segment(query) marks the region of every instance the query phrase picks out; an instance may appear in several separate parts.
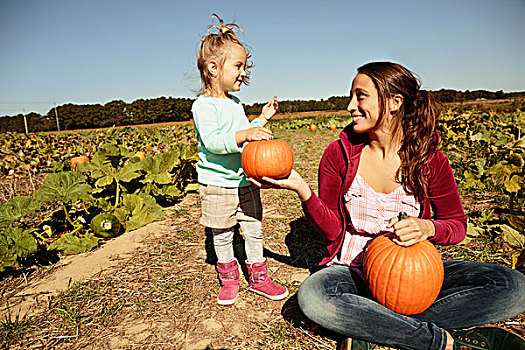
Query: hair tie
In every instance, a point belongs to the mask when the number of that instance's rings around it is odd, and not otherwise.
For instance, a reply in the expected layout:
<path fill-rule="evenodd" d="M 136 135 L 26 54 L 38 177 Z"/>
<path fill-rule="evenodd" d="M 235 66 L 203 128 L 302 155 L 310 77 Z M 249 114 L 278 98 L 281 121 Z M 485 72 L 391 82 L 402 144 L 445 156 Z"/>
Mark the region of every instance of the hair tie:
<path fill-rule="evenodd" d="M 221 35 L 230 31 L 234 32 L 234 26 L 242 32 L 242 30 L 239 26 L 234 23 L 232 23 L 224 24 L 224 22 L 217 14 L 213 14 L 212 17 L 212 21 L 214 16 L 218 19 L 220 26 L 212 25 L 208 26 L 207 31 L 208 31 L 208 35 L 214 34 L 213 32 L 212 34 L 212 29 L 217 29 L 218 31 L 219 32 L 215 34 Z"/>

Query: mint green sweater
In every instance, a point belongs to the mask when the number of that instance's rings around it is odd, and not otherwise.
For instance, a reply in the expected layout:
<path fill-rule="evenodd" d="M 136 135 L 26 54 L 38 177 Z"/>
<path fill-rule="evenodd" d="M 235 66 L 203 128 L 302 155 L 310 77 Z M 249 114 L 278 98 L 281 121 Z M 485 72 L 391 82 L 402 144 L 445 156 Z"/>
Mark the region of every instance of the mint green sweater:
<path fill-rule="evenodd" d="M 241 164 L 241 157 L 242 147 L 237 146 L 235 138 L 235 132 L 257 126 L 262 126 L 258 119 L 249 122 L 239 98 L 230 95 L 231 100 L 200 95 L 192 105 L 193 121 L 198 142 L 199 161 L 197 163 L 197 170 L 199 183 L 224 187 L 243 187 L 251 184 L 245 177 Z"/>

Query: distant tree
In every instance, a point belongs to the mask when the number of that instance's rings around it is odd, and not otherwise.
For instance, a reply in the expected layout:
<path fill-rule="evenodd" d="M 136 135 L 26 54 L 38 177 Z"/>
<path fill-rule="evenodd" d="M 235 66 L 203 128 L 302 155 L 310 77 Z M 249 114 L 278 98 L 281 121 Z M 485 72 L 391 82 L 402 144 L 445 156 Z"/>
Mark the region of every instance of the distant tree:
<path fill-rule="evenodd" d="M 130 125 L 127 122 L 127 117 L 126 113 L 127 109 L 127 103 L 121 100 L 114 100 L 107 103 L 103 106 L 103 114 L 105 122 L 103 126 L 113 126 Z"/>

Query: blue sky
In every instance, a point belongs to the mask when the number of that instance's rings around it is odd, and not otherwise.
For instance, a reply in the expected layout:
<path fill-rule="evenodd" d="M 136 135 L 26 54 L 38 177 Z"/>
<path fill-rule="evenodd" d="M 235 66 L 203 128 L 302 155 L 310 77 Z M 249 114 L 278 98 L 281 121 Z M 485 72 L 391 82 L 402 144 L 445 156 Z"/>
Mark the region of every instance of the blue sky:
<path fill-rule="evenodd" d="M 24 111 L 45 114 L 56 104 L 73 103 L 79 104 L 104 103 L 114 100 L 133 101 L 137 99 L 165 96 L 194 98 L 199 83 L 195 60 L 200 38 L 212 22 L 211 15 L 217 12 L 227 23 L 233 20 L 244 29 L 244 40 L 252 49 L 254 66 L 250 87 L 244 87 L 237 95 L 247 104 L 266 101 L 277 94 L 281 100 L 302 99 L 317 99 L 347 95 L 357 67 L 369 61 L 388 60 L 401 63 L 419 75 L 426 89 L 452 88 L 460 90 L 525 91 L 525 0 L 353 1 L 268 0 L 262 1 L 94 0 L 0 0 L 0 115 L 15 115 Z"/>

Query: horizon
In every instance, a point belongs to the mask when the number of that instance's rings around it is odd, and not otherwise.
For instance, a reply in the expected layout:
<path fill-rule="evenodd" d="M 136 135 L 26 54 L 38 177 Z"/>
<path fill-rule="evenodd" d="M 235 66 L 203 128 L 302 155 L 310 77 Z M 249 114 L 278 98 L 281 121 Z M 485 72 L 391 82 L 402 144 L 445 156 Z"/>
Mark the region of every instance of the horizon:
<path fill-rule="evenodd" d="M 122 101 L 129 104 L 141 99 L 146 100 L 152 100 L 162 98 L 185 99 L 196 99 L 196 97 L 163 96 L 155 96 L 157 97 L 144 98 L 140 97 L 132 101 Z M 67 104 L 71 104 L 79 106 L 99 105 L 103 106 L 108 103 L 120 100 L 109 100 L 111 101 L 88 103 L 79 103 L 67 102 L 63 104 L 59 105 L 57 103 L 57 108 L 63 105 Z M 492 91 L 488 90 L 465 90 L 463 91 L 451 89 L 441 88 L 436 90 L 428 90 L 432 92 L 436 92 L 442 90 L 449 90 L 461 93 L 465 93 L 468 91 L 472 93 L 480 91 L 484 91 L 494 93 L 501 90 Z M 325 98 L 313 99 L 309 99 L 315 101 L 320 101 L 327 100 L 331 98 L 344 98 L 348 96 L 340 95 L 338 96 L 334 95 Z M 48 113 L 53 112 L 54 106 L 51 106 L 46 113 L 30 112 L 25 113 L 27 115 L 32 113 L 36 113 L 44 116 Z M 5 117 L 14 117 L 25 114 L 22 112 L 14 115 L 0 115 L 0 118 Z M 521 94 L 525 94 L 525 90 L 523 91 L 515 91 L 503 92 L 506 94 L 511 94 L 516 93 Z M 250 103 L 242 103 L 246 106 L 250 106 L 256 104 L 260 104 L 267 103 L 263 101 L 261 102 L 256 102 Z M 298 99 L 291 100 L 278 100 L 284 102 L 305 101 L 309 101 L 310 100 Z M 470 101 L 485 100 L 489 101 L 493 99 L 488 99 L 484 98 L 482 99 L 479 98 L 475 100 L 467 100 Z M 502 99 L 511 99 L 516 97 L 505 97 Z M 524 96 L 519 98 L 525 98 Z M 457 103 L 456 101 L 451 103 Z"/>
<path fill-rule="evenodd" d="M 279 2 L 234 1 L 222 4 L 206 1 L 197 4 L 161 0 L 145 3 L 133 0 L 93 1 L 77 1 L 55 0 L 44 2 L 33 0 L 14 1 L 8 0 L 0 4 L 0 42 L 4 51 L 0 61 L 0 117 L 33 112 L 44 115 L 56 105 L 71 103 L 77 105 L 102 104 L 119 99 L 129 104 L 138 99 L 173 98 L 195 98 L 199 82 L 195 61 L 198 45 L 208 26 L 218 22 L 211 17 L 215 12 L 227 23 L 234 21 L 243 29 L 242 40 L 251 48 L 254 62 L 251 85 L 245 86 L 236 94 L 244 104 L 264 103 L 276 94 L 281 101 L 328 99 L 347 95 L 357 67 L 369 61 L 388 60 L 402 64 L 420 77 L 424 89 L 436 91 L 442 89 L 461 91 L 525 92 L 525 21 L 525 2 L 514 0 L 491 1 L 487 0 L 446 0 L 438 3 L 414 0 L 397 2 L 379 1 L 365 4 L 355 1 L 333 1 L 321 4 L 312 0 Z"/>

